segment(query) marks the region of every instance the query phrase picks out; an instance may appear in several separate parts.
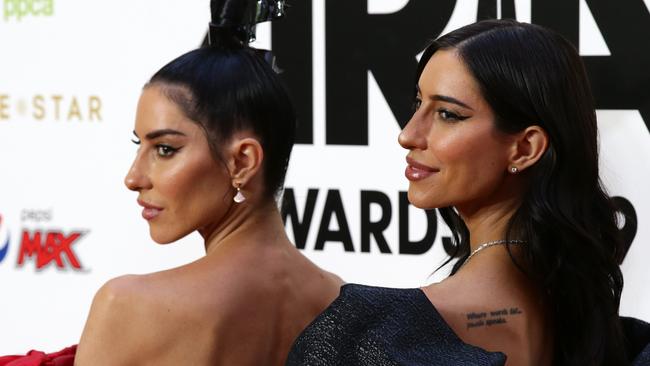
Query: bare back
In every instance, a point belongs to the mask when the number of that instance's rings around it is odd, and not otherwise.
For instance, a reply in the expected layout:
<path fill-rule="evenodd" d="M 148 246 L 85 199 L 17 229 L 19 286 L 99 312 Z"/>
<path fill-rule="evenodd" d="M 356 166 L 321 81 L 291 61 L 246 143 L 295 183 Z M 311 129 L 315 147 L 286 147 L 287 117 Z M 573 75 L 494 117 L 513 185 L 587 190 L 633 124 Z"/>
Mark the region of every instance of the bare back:
<path fill-rule="evenodd" d="M 126 276 L 110 281 L 97 293 L 79 348 L 75 365 L 119 364 L 124 365 L 174 365 L 181 364 L 204 365 L 282 365 L 295 338 L 338 294 L 342 280 L 320 269 L 303 256 L 290 243 L 279 245 L 249 245 L 233 246 L 219 253 L 175 269 L 142 276 Z"/>

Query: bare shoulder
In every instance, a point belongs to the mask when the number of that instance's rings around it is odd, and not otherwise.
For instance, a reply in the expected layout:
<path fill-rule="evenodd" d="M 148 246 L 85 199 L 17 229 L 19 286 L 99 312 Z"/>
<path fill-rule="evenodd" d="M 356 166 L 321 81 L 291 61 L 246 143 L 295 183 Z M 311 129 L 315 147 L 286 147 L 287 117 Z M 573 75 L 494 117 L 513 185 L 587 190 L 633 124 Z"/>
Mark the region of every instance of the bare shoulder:
<path fill-rule="evenodd" d="M 346 282 L 339 276 L 331 272 L 325 271 L 323 270 L 324 273 L 327 278 L 335 284 L 339 286 L 339 287 L 345 284 Z"/>
<path fill-rule="evenodd" d="M 549 337 L 548 326 L 549 322 L 538 298 L 532 295 L 528 296 L 521 295 L 521 291 L 510 287 L 498 288 L 487 286 L 477 287 L 470 283 L 461 284 L 451 279 L 440 283 L 427 286 L 423 291 L 438 313 L 460 339 L 467 343 L 477 346 L 489 351 L 498 351 L 506 354 L 510 363 L 518 365 L 549 364 L 547 360 L 550 355 L 552 341 Z"/>
<path fill-rule="evenodd" d="M 305 294 L 310 294 L 315 299 L 319 299 L 317 302 L 322 306 L 327 306 L 339 296 L 341 286 L 345 284 L 344 280 L 336 274 L 328 271 L 309 261 L 315 270 L 311 271 L 311 275 L 302 276 Z"/>
<path fill-rule="evenodd" d="M 337 296 L 340 291 L 340 287 L 344 285 L 346 282 L 339 276 L 331 272 L 329 272 L 325 270 L 321 270 L 323 280 L 330 286 L 327 288 L 331 288 L 335 290 Z"/>
<path fill-rule="evenodd" d="M 109 281 L 100 288 L 94 297 L 90 311 L 79 345 L 76 356 L 75 365 L 127 365 L 141 363 L 139 357 L 146 356 L 149 347 L 145 334 L 160 334 L 155 333 L 160 326 L 155 320 L 158 312 L 152 310 L 151 304 L 155 303 L 155 299 L 151 299 L 152 292 L 148 286 L 148 280 L 146 276 L 129 275 L 116 278 Z"/>
<path fill-rule="evenodd" d="M 340 294 L 341 287 L 346 283 L 339 276 L 333 273 L 323 270 L 322 271 L 324 278 L 323 294 L 326 306 L 335 300 Z"/>

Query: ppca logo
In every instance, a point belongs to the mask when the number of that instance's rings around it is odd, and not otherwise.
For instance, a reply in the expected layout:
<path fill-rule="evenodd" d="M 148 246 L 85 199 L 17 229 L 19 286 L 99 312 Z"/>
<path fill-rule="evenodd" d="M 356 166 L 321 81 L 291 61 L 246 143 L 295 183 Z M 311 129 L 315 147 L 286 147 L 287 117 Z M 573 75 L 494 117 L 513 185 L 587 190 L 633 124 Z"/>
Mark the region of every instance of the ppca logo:
<path fill-rule="evenodd" d="M 3 217 L 0 213 L 0 263 L 4 260 L 8 251 L 10 242 L 10 238 L 9 231 L 4 223 Z"/>
<path fill-rule="evenodd" d="M 22 18 L 30 16 L 36 17 L 43 16 L 52 16 L 54 13 L 54 0 L 3 0 L 3 12 L 4 20 L 8 21 L 15 18 L 19 22 Z"/>

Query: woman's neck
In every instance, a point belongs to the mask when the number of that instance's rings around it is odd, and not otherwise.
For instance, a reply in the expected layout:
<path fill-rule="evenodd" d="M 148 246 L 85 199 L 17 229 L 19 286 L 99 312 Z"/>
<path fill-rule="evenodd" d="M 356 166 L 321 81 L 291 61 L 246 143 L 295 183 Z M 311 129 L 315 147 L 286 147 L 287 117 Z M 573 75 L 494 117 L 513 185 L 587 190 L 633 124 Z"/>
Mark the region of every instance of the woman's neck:
<path fill-rule="evenodd" d="M 233 243 L 252 245 L 258 245 L 262 244 L 267 246 L 272 243 L 283 242 L 289 242 L 285 232 L 283 222 L 274 200 L 259 202 L 246 202 L 239 204 L 235 204 L 222 220 L 218 223 L 204 228 L 199 231 L 203 237 L 207 256 L 217 252 Z"/>
<path fill-rule="evenodd" d="M 516 198 L 496 201 L 491 203 L 489 202 L 479 206 L 470 207 L 466 206 L 459 206 L 457 209 L 469 232 L 470 246 L 472 251 L 476 250 L 483 243 L 504 239 L 507 233 L 508 227 L 511 219 L 520 205 L 520 200 Z M 518 238 L 509 238 L 512 239 L 520 239 Z"/>

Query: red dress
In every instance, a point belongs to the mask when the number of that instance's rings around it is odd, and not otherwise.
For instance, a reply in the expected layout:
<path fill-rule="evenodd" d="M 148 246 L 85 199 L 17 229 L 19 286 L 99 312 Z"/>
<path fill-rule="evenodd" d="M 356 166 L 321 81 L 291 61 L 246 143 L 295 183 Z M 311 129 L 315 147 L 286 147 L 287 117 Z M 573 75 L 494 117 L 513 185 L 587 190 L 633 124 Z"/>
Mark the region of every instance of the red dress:
<path fill-rule="evenodd" d="M 47 354 L 43 352 L 33 350 L 27 353 L 27 355 L 21 356 L 0 356 L 0 366 L 73 366 L 77 346 L 75 344 L 74 346 L 68 347 L 58 352 Z"/>

